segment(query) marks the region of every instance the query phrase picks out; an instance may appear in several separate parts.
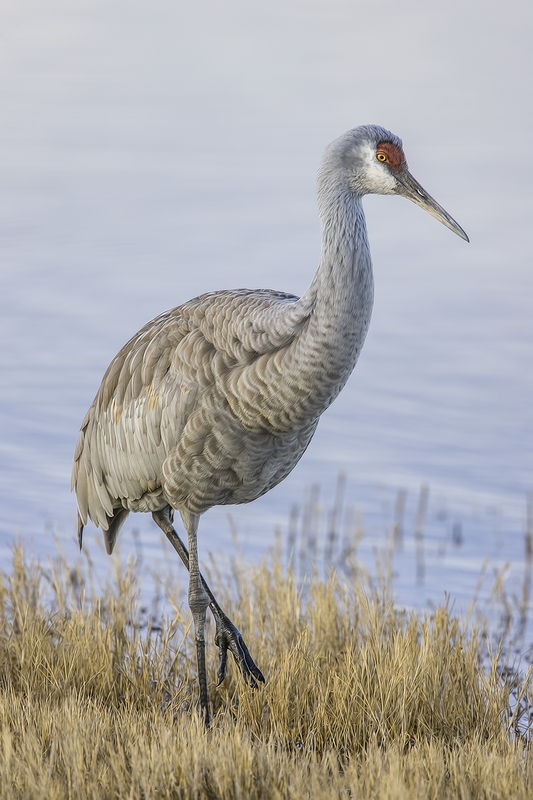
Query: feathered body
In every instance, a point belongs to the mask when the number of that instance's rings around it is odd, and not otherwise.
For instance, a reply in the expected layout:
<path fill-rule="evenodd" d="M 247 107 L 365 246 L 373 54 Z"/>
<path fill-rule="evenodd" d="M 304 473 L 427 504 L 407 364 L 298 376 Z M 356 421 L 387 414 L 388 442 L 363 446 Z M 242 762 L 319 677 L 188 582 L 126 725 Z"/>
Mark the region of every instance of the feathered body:
<path fill-rule="evenodd" d="M 339 181 L 344 148 L 353 144 L 353 135 L 330 147 L 319 174 L 319 194 L 323 241 L 322 257 L 311 285 L 301 298 L 270 290 L 232 290 L 207 293 L 155 318 L 136 334 L 112 361 L 83 424 L 75 456 L 74 474 L 81 528 L 89 517 L 104 530 L 109 553 L 128 511 L 156 511 L 167 505 L 199 515 L 215 505 L 251 502 L 288 476 L 305 451 L 317 427 L 319 417 L 341 390 L 355 365 L 369 325 L 373 300 L 372 269 L 361 197 L 353 191 L 348 169 L 344 181 Z"/>
<path fill-rule="evenodd" d="M 466 240 L 466 233 L 422 188 L 408 171 L 400 139 L 378 126 L 362 126 L 343 135 L 328 148 L 319 173 L 318 196 L 322 230 L 322 253 L 316 273 L 302 298 L 269 290 L 233 290 L 207 293 L 157 317 L 134 336 L 111 363 L 82 426 L 72 475 L 79 509 L 79 542 L 88 517 L 103 529 L 108 552 L 112 551 L 118 531 L 130 511 L 150 512 L 189 570 L 189 605 L 194 621 L 201 709 L 207 724 L 209 715 L 205 644 L 206 607 L 214 613 L 219 654 L 219 683 L 225 678 L 228 650 L 232 653 L 246 681 L 253 687 L 265 678 L 253 660 L 238 629 L 223 612 L 200 571 L 197 536 L 200 515 L 214 505 L 250 502 L 286 478 L 304 453 L 316 429 L 320 416 L 342 389 L 354 367 L 366 337 L 373 303 L 373 277 L 362 200 L 367 193 L 400 194 L 415 202 Z M 188 535 L 188 550 L 173 527 L 173 508 L 179 511 Z"/>

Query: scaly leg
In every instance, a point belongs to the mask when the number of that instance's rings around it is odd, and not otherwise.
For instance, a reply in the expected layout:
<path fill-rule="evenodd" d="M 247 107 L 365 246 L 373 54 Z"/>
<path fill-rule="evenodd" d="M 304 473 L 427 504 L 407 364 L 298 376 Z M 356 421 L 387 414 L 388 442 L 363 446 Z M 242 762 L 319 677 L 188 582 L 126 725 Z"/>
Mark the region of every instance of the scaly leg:
<path fill-rule="evenodd" d="M 216 626 L 215 642 L 219 649 L 218 686 L 222 683 L 226 675 L 228 650 L 232 653 L 246 682 L 253 688 L 257 688 L 257 681 L 264 682 L 264 676 L 254 662 L 238 629 L 221 609 L 207 583 L 200 572 L 200 578 L 209 601 L 209 606 L 215 618 Z M 165 534 L 185 565 L 189 570 L 189 554 L 185 546 L 173 527 L 172 510 L 169 505 L 161 511 L 153 512 L 153 519 Z M 188 525 L 184 518 L 184 524 L 187 529 Z"/>
<path fill-rule="evenodd" d="M 207 727 L 210 723 L 210 716 L 208 698 L 207 676 L 205 650 L 205 633 L 206 611 L 209 604 L 209 599 L 204 587 L 199 568 L 197 541 L 197 535 L 199 515 L 188 514 L 182 516 L 188 534 L 189 554 L 189 581 L 188 602 L 192 613 L 194 625 L 197 657 L 201 712 Z"/>

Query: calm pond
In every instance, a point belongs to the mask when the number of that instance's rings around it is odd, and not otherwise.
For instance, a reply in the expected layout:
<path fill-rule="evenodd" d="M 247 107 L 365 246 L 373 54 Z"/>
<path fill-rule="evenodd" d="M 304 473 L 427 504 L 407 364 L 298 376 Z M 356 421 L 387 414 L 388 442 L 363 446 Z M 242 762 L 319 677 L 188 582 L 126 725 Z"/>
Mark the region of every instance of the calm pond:
<path fill-rule="evenodd" d="M 74 559 L 75 500 L 69 492 L 71 460 L 79 426 L 109 361 L 139 327 L 162 311 L 212 288 L 265 286 L 301 294 L 312 277 L 320 247 L 314 180 L 324 146 L 346 129 L 365 122 L 378 122 L 402 137 L 412 173 L 470 234 L 470 246 L 413 205 L 399 198 L 369 197 L 365 202 L 377 284 L 374 315 L 363 354 L 345 390 L 324 417 L 306 455 L 286 482 L 250 506 L 214 509 L 201 520 L 201 553 L 240 553 L 253 560 L 274 546 L 276 528 L 286 549 L 304 525 L 308 540 L 294 546 L 300 569 L 309 570 L 311 560 L 341 565 L 355 530 L 358 538 L 356 557 L 373 575 L 397 525 L 393 573 L 399 602 L 419 606 L 441 601 L 445 591 L 465 605 L 473 596 L 485 558 L 488 592 L 493 572 L 510 563 L 508 590 L 518 592 L 523 579 L 528 493 L 532 491 L 533 271 L 531 264 L 531 106 L 516 76 L 532 74 L 524 4 L 513 0 L 487 14 L 480 2 L 380 4 L 379 18 L 372 2 L 200 2 L 194 4 L 48 0 L 5 2 L 0 13 L 1 262 L 0 555 L 6 566 L 12 540 L 19 535 L 39 556 L 54 552 L 53 533 Z M 134 515 L 121 534 L 121 555 L 136 552 L 155 567 L 163 557 L 159 532 L 147 516 Z M 336 519 L 337 540 L 327 539 L 339 484 L 343 490 L 343 514 Z M 89 529 L 87 540 L 96 561 L 106 560 Z"/>

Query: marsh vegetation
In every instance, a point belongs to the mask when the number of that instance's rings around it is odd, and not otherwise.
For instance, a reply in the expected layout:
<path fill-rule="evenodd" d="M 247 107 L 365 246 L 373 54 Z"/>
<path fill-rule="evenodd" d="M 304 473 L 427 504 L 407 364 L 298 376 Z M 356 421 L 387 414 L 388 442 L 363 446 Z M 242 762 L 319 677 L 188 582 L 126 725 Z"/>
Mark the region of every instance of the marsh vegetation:
<path fill-rule="evenodd" d="M 445 604 L 425 615 L 396 608 L 384 580 L 373 587 L 357 576 L 331 572 L 327 579 L 296 580 L 293 571 L 275 556 L 256 567 L 235 566 L 231 593 L 213 568 L 211 577 L 220 599 L 240 626 L 267 676 L 267 684 L 252 692 L 231 667 L 223 687 L 216 689 L 216 647 L 208 649 L 213 717 L 212 729 L 205 731 L 197 713 L 194 645 L 183 585 L 170 578 L 161 583 L 162 604 L 142 605 L 139 576 L 134 563 L 114 562 L 114 573 L 105 586 L 93 585 L 90 565 L 72 568 L 61 556 L 45 564 L 28 558 L 18 546 L 0 587 L 0 795 L 4 798 L 334 798 L 455 798 L 530 797 L 533 785 L 529 740 L 530 678 L 506 660 L 502 648 L 492 649 L 487 631 L 456 618 Z"/>

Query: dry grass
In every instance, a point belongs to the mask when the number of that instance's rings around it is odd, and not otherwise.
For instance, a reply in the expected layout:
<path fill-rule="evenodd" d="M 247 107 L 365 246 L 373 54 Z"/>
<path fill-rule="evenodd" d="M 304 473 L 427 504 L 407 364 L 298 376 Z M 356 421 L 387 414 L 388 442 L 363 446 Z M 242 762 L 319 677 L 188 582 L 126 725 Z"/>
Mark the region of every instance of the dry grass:
<path fill-rule="evenodd" d="M 489 671 L 481 665 L 477 638 L 442 606 L 429 617 L 398 612 L 386 595 L 332 578 L 326 584 L 316 579 L 302 597 L 291 575 L 278 562 L 258 567 L 248 580 L 241 571 L 232 597 L 214 583 L 223 605 L 246 635 L 248 646 L 267 675 L 267 684 L 254 692 L 244 686 L 232 663 L 225 686 L 215 690 L 216 647 L 209 648 L 213 727 L 205 732 L 196 713 L 195 669 L 188 609 L 179 603 L 156 626 L 139 607 L 135 570 L 118 570 L 115 580 L 103 593 L 88 590 L 78 570 L 72 572 L 61 558 L 46 567 L 27 560 L 19 548 L 0 587 L 0 794 L 2 798 L 329 798 L 527 798 L 533 792 L 533 773 L 527 740 L 510 732 L 510 689 L 494 662 Z"/>

